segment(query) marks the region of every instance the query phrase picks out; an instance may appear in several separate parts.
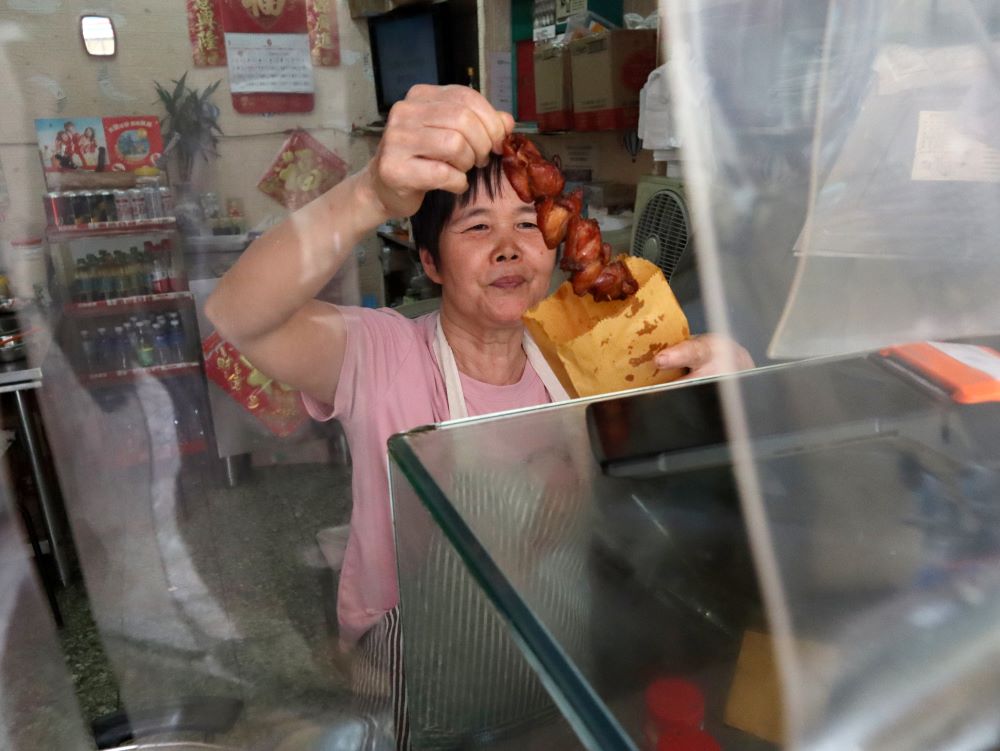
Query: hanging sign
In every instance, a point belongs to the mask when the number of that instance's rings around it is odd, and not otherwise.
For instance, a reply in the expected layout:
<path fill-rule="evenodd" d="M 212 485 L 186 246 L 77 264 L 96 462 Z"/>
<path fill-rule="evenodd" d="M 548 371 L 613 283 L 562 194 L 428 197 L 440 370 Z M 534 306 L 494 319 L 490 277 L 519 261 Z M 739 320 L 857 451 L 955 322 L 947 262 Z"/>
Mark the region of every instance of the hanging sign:
<path fill-rule="evenodd" d="M 339 66 L 340 60 L 339 33 L 336 14 L 335 3 L 331 0 L 307 0 L 306 4 L 308 29 L 313 63 L 320 66 Z"/>

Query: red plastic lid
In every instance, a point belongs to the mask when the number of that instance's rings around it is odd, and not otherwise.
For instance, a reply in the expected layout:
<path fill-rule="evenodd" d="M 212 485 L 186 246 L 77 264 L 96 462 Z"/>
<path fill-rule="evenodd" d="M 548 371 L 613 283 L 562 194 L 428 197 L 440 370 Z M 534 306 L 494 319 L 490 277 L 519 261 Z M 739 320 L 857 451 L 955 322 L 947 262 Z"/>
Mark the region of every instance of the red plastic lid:
<path fill-rule="evenodd" d="M 687 680 L 679 678 L 660 678 L 649 685 L 646 691 L 646 706 L 649 717 L 661 727 L 673 726 L 691 728 L 698 728 L 703 724 L 705 705 L 704 698 L 698 686 Z"/>
<path fill-rule="evenodd" d="M 668 730 L 662 733 L 657 744 L 657 751 L 721 751 L 721 746 L 712 736 L 702 730 L 690 729 Z"/>

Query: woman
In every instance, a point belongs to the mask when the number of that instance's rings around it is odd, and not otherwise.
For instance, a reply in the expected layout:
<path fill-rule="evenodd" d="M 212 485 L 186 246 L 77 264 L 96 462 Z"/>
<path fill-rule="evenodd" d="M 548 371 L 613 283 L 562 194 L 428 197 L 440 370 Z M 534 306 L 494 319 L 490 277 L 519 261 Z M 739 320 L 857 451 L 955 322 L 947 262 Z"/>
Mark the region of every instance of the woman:
<path fill-rule="evenodd" d="M 98 159 L 98 148 L 95 130 L 91 127 L 86 127 L 79 140 L 79 149 L 84 167 L 96 167 Z"/>
<path fill-rule="evenodd" d="M 221 281 L 206 305 L 206 313 L 224 338 L 232 342 L 262 371 L 301 390 L 310 413 L 319 420 L 335 417 L 343 424 L 353 456 L 353 507 L 350 537 L 340 579 L 338 605 L 341 640 L 347 645 L 361 644 L 362 653 L 385 653 L 384 642 L 396 639 L 398 593 L 386 471 L 386 441 L 390 435 L 428 423 L 546 403 L 560 398 L 561 387 L 522 329 L 521 315 L 547 294 L 556 259 L 535 225 L 535 209 L 517 198 L 497 165 L 502 142 L 514 127 L 510 114 L 498 112 L 473 88 L 416 86 L 392 110 L 376 154 L 367 166 L 297 212 L 253 244 Z M 389 218 L 413 216 L 414 234 L 425 273 L 442 288 L 441 312 L 411 322 L 393 311 L 336 307 L 313 299 L 361 240 Z M 661 368 L 688 367 L 694 376 L 718 372 L 726 360 L 746 364 L 746 353 L 722 339 L 704 336 L 668 349 L 657 357 Z M 403 709 L 397 705 L 397 731 L 404 727 Z M 401 681 L 401 672 L 389 665 L 394 680 Z"/>

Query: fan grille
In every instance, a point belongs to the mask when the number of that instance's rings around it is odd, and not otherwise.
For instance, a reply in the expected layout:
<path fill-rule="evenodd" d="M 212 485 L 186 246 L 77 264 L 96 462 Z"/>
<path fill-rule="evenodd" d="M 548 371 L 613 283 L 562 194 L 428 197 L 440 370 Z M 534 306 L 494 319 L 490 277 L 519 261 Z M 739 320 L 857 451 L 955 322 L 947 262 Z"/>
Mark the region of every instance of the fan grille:
<path fill-rule="evenodd" d="M 690 236 L 687 212 L 681 196 L 673 190 L 665 189 L 653 194 L 643 209 L 639 218 L 632 251 L 634 255 L 645 257 L 658 266 L 669 280 L 689 245 Z M 647 249 L 647 243 L 658 250 L 654 258 L 647 255 L 652 248 Z M 655 240 L 655 245 L 649 241 Z"/>

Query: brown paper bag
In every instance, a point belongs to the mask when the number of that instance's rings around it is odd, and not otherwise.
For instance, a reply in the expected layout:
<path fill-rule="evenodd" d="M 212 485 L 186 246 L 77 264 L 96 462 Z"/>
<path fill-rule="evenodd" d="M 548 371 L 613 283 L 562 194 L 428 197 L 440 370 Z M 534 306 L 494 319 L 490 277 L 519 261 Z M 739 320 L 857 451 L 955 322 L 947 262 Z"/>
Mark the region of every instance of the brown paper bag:
<path fill-rule="evenodd" d="M 668 382 L 682 376 L 682 370 L 661 371 L 656 368 L 654 360 L 656 352 L 690 337 L 687 320 L 660 269 L 644 259 L 628 256 L 626 263 L 639 284 L 638 293 L 623 301 L 597 302 L 589 295 L 577 297 L 567 281 L 552 295 L 527 312 L 523 319 L 531 335 L 568 393 L 575 397 L 583 397 Z"/>

